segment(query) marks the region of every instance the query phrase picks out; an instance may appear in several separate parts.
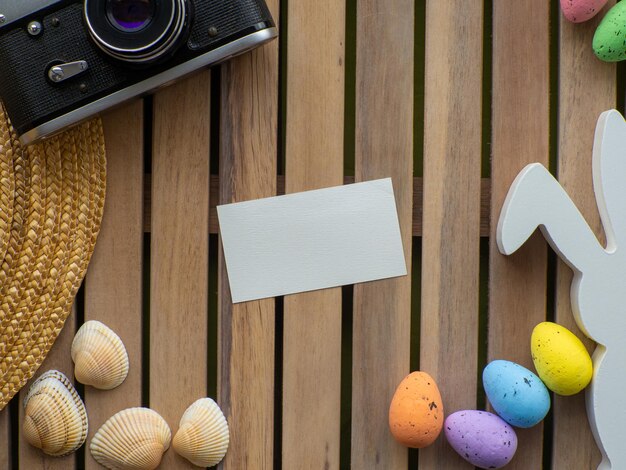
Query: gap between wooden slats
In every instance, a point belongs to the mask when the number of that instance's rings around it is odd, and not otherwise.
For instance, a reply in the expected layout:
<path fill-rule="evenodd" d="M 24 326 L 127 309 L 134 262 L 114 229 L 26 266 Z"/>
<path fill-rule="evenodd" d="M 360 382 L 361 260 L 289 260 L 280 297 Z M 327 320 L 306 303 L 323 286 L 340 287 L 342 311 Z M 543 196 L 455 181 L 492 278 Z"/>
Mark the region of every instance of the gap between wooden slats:
<path fill-rule="evenodd" d="M 270 469 L 274 463 L 274 405 L 275 299 L 269 299 L 232 305 L 225 266 L 220 249 L 218 279 L 218 401 L 228 419 L 231 436 L 229 450 L 219 468 L 234 470 L 247 468 Z M 220 124 L 220 180 L 219 203 L 227 203 L 275 195 L 278 152 L 278 41 L 274 41 L 221 65 L 221 82 L 222 86 Z M 279 22 L 279 0 L 268 1 L 275 22 Z"/>
<path fill-rule="evenodd" d="M 288 5 L 287 78 L 286 165 L 286 193 L 340 185 L 343 181 L 343 158 L 345 3 L 334 0 L 324 0 L 312 3 L 306 0 L 290 0 Z M 282 468 L 302 468 L 339 469 L 340 422 L 342 303 L 341 287 L 285 297 L 284 304 L 282 450 Z"/>
<path fill-rule="evenodd" d="M 12 445 L 10 431 L 10 407 L 6 406 L 0 413 L 0 468 L 9 469 L 11 464 L 11 447 Z"/>
<path fill-rule="evenodd" d="M 88 444 L 95 433 L 106 420 L 119 411 L 131 407 L 141 406 L 142 390 L 142 285 L 143 232 L 141 222 L 143 207 L 144 141 L 143 130 L 143 100 L 137 100 L 103 116 L 107 155 L 107 191 L 104 216 L 101 229 L 85 282 L 85 321 L 98 320 L 114 330 L 124 342 L 130 361 L 129 375 L 119 387 L 108 391 L 98 390 L 89 386 L 85 386 L 85 402 L 89 418 Z M 92 457 L 87 446 L 85 460 L 85 468 L 96 470 L 102 468 Z"/>
<path fill-rule="evenodd" d="M 546 317 L 547 250 L 545 241 L 537 234 L 514 255 L 507 257 L 500 254 L 496 246 L 495 228 L 505 196 L 515 176 L 529 162 L 541 162 L 548 167 L 549 153 L 549 40 L 550 3 L 543 0 L 522 0 L 514 2 L 493 2 L 493 42 L 492 191 L 490 254 L 488 360 L 503 359 L 514 361 L 532 369 L 529 345 L 531 332 L 534 326 Z M 507 468 L 523 470 L 541 468 L 543 452 L 543 423 L 531 429 L 518 431 L 519 444 L 516 457 Z"/>
<path fill-rule="evenodd" d="M 412 224 L 412 236 L 421 238 L 423 229 L 422 218 L 423 177 L 414 177 L 413 183 Z M 480 222 L 479 231 L 481 237 L 488 237 L 490 229 L 490 214 L 491 180 L 488 178 L 482 178 L 480 184 L 481 189 L 480 194 Z M 211 176 L 210 187 L 210 194 L 209 227 L 211 234 L 216 234 L 219 230 L 216 208 L 220 181 L 218 175 Z M 146 180 L 143 185 L 146 189 L 144 196 L 145 200 L 145 208 L 143 226 L 146 233 L 150 232 L 151 215 L 150 206 L 150 175 L 146 175 Z M 277 178 L 277 195 L 281 195 L 285 194 L 285 177 L 280 175 Z M 350 184 L 354 183 L 354 176 L 344 176 L 343 180 L 343 184 Z"/>
<path fill-rule="evenodd" d="M 472 409 L 476 406 L 476 373 L 478 354 L 478 328 L 480 253 L 480 203 L 481 157 L 483 2 L 479 0 L 459 0 L 455 2 L 428 2 L 426 8 L 426 53 L 424 159 L 424 216 L 422 248 L 422 284 L 421 349 L 420 368 L 433 375 L 443 397 L 446 416 L 457 410 Z M 472 468 L 469 464 L 451 450 L 445 439 L 439 438 L 435 444 L 419 452 L 419 467 L 424 469 L 441 468 Z"/>
<path fill-rule="evenodd" d="M 411 273 L 411 228 L 413 157 L 414 2 L 409 0 L 389 0 L 385 2 L 365 0 L 357 2 L 357 19 L 355 180 L 360 181 L 392 176 L 407 266 L 407 272 Z M 394 440 L 388 430 L 388 407 L 397 384 L 409 372 L 410 358 L 411 276 L 395 279 L 356 285 L 354 289 L 352 402 L 352 467 L 374 469 L 407 468 L 407 450 Z"/>
<path fill-rule="evenodd" d="M 210 71 L 205 71 L 158 92 L 154 98 L 154 123 L 152 179 L 152 209 L 150 311 L 150 406 L 163 416 L 175 433 L 182 414 L 192 402 L 207 395 L 208 244 L 210 100 Z M 187 460 L 170 451 L 165 454 L 161 466 L 168 469 L 194 468 Z"/>
<path fill-rule="evenodd" d="M 38 449 L 30 445 L 21 436 L 24 409 L 22 405 L 25 395 L 35 379 L 48 370 L 55 369 L 65 374 L 69 379 L 73 381 L 73 365 L 70 355 L 71 344 L 76 330 L 76 304 L 67 319 L 63 328 L 46 358 L 34 376 L 13 400 L 18 400 L 19 406 L 19 444 L 13 442 L 13 445 L 19 445 L 19 468 L 23 470 L 71 470 L 76 468 L 76 453 L 61 458 L 48 456 Z"/>
<path fill-rule="evenodd" d="M 599 217 L 592 184 L 591 160 L 595 126 L 599 116 L 603 111 L 616 107 L 616 65 L 599 61 L 594 55 L 590 45 L 597 26 L 607 11 L 615 2 L 611 2 L 591 21 L 581 24 L 571 24 L 560 15 L 558 137 L 558 179 L 604 245 L 604 235 Z M 586 412 L 584 393 L 571 397 L 554 396 L 554 403 L 552 464 L 554 469 L 569 468 L 596 468 L 600 462 L 601 456 L 589 428 Z M 557 269 L 556 312 L 555 321 L 571 330 L 584 341 L 591 353 L 596 344 L 587 339 L 575 324 L 570 301 L 572 271 L 560 260 Z"/>

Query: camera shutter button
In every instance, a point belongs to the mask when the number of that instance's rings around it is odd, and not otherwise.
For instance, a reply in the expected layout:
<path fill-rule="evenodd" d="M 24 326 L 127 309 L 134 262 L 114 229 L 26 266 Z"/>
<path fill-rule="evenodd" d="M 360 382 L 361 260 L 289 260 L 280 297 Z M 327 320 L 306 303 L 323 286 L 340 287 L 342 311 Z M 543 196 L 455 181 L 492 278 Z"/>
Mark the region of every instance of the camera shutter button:
<path fill-rule="evenodd" d="M 85 60 L 78 61 L 54 65 L 48 71 L 48 78 L 55 83 L 59 83 L 76 76 L 82 73 L 88 69 L 88 64 Z"/>
<path fill-rule="evenodd" d="M 30 35 L 33 36 L 38 36 L 43 30 L 42 24 L 38 21 L 31 21 L 27 26 L 27 30 Z"/>

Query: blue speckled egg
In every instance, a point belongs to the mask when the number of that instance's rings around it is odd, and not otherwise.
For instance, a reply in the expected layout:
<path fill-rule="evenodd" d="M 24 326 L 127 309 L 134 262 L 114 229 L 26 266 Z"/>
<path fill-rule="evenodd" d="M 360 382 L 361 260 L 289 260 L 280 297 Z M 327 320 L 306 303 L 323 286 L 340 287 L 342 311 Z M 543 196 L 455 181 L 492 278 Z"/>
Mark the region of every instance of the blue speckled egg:
<path fill-rule="evenodd" d="M 502 360 L 495 360 L 488 364 L 483 373 L 483 384 L 487 397 L 493 408 L 500 417 L 511 425 L 522 428 L 529 428 L 542 421 L 550 409 L 550 398 L 548 390 L 541 380 L 533 373 L 524 367 L 513 362 Z"/>

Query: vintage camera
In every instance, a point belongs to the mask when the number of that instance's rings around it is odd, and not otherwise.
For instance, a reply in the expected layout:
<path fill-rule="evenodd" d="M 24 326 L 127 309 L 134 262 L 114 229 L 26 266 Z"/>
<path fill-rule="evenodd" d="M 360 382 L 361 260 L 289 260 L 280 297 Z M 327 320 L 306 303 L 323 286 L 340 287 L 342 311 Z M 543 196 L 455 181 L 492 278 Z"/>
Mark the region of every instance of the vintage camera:
<path fill-rule="evenodd" d="M 222 61 L 251 49 L 276 37 L 277 31 L 269 11 L 262 0 L 0 0 L 0 96 L 22 143 L 28 144 L 87 118 L 105 109 L 146 93 L 202 67 Z"/>

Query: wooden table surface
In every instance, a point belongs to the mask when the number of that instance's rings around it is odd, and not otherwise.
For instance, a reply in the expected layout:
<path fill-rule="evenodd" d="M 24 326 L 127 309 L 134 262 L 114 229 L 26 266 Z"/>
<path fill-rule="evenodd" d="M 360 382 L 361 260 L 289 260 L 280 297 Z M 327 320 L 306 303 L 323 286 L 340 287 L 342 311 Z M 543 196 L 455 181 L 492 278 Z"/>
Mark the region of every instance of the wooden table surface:
<path fill-rule="evenodd" d="M 410 370 L 427 370 L 439 384 L 446 412 L 487 407 L 479 376 L 487 361 L 498 358 L 530 365 L 530 330 L 545 318 L 560 322 L 582 338 L 573 321 L 569 300 L 571 273 L 538 237 L 509 259 L 499 254 L 493 237 L 502 202 L 515 175 L 528 162 L 540 161 L 556 174 L 599 236 L 603 237 L 591 184 L 591 149 L 596 119 L 601 112 L 624 104 L 616 66 L 598 61 L 591 52 L 591 39 L 601 15 L 587 24 L 574 25 L 561 18 L 557 1 L 403 0 L 268 0 L 280 30 L 280 39 L 104 115 L 108 161 L 108 186 L 104 220 L 93 261 L 65 329 L 39 373 L 54 368 L 72 375 L 69 348 L 74 332 L 84 320 L 97 319 L 112 327 L 124 340 L 132 362 L 128 379 L 110 393 L 80 386 L 90 418 L 90 437 L 109 416 L 126 407 L 147 405 L 161 413 L 175 433 L 183 411 L 198 398 L 211 395 L 222 406 L 231 427 L 231 444 L 222 469 L 470 469 L 442 437 L 429 449 L 408 451 L 393 440 L 387 428 L 388 407 L 396 386 Z M 393 181 L 409 275 L 402 278 L 236 305 L 231 304 L 214 205 L 390 176 Z M 588 428 L 582 395 L 556 399 L 546 422 L 519 434 L 519 452 L 507 469 L 595 468 L 601 458 Z M 0 414 L 0 469 L 99 469 L 84 446 L 77 454 L 61 459 L 48 458 L 21 440 L 20 397 Z M 168 470 L 193 467 L 170 450 L 160 467 Z"/>

